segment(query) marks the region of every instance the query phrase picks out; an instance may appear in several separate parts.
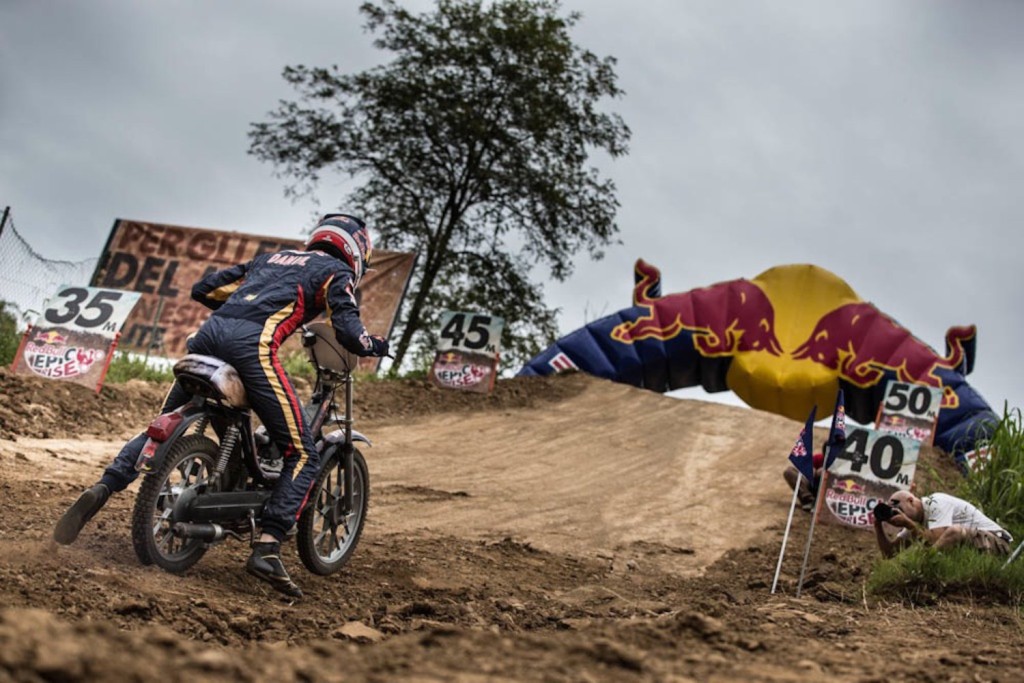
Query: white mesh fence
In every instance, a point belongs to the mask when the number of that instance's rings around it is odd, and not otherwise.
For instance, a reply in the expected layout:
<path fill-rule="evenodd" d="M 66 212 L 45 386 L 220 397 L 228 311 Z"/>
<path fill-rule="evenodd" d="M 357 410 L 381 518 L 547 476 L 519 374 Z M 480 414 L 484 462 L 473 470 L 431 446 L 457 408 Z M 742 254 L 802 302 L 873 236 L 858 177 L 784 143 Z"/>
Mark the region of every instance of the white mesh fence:
<path fill-rule="evenodd" d="M 26 327 L 41 312 L 46 299 L 56 293 L 57 288 L 63 284 L 88 286 L 99 258 L 93 258 L 75 262 L 46 259 L 33 250 L 15 227 L 11 212 L 8 210 L 1 215 L 7 218 L 0 225 L 0 301 L 6 302 L 6 308 L 17 318 L 20 329 Z"/>

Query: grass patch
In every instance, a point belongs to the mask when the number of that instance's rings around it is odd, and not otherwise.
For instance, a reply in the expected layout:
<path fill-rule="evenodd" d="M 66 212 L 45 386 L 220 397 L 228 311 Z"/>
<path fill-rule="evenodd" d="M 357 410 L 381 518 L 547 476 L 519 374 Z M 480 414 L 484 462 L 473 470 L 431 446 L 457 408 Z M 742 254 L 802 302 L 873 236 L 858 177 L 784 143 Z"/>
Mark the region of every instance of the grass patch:
<path fill-rule="evenodd" d="M 979 443 L 978 448 L 987 448 L 989 452 L 987 459 L 977 460 L 971 472 L 960 484 L 957 495 L 975 503 L 991 518 L 1011 532 L 1015 538 L 1024 538 L 1024 456 L 1024 427 L 1020 409 L 1010 409 L 1004 405 L 1004 414 L 990 438 Z"/>
<path fill-rule="evenodd" d="M 940 552 L 923 544 L 915 544 L 892 558 L 877 560 L 867 583 L 867 589 L 874 595 L 894 598 L 920 605 L 935 604 L 939 599 L 960 597 L 993 603 L 1010 605 L 1019 609 L 1024 599 L 1024 562 L 1019 560 L 1003 569 L 1006 558 L 987 555 L 968 547 L 962 547 Z"/>
<path fill-rule="evenodd" d="M 169 366 L 163 367 L 148 363 L 145 358 L 131 355 L 124 351 L 116 352 L 108 370 L 105 381 L 106 383 L 119 384 L 135 379 L 150 382 L 166 383 L 172 382 L 174 378 Z"/>

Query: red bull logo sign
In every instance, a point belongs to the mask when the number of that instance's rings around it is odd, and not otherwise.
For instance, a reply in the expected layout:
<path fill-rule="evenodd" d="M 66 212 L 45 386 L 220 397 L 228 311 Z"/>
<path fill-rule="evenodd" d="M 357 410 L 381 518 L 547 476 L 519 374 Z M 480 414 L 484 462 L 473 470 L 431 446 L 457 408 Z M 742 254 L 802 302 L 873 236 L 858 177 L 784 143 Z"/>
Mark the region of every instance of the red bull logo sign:
<path fill-rule="evenodd" d="M 36 345 L 31 344 L 25 349 L 24 357 L 27 367 L 35 374 L 52 379 L 71 379 L 88 373 L 94 363 L 104 358 L 105 354 L 103 350 L 59 345 L 47 343 Z"/>
<path fill-rule="evenodd" d="M 63 345 L 67 343 L 67 337 L 56 330 L 49 330 L 38 332 L 34 335 L 33 340 L 36 344 L 43 345 Z"/>
<path fill-rule="evenodd" d="M 439 355 L 432 369 L 433 378 L 436 384 L 446 388 L 461 389 L 473 389 L 478 387 L 482 391 L 489 391 L 493 369 L 488 363 L 493 362 L 485 359 L 483 363 L 477 359 L 465 357 L 459 352 L 448 352 Z"/>

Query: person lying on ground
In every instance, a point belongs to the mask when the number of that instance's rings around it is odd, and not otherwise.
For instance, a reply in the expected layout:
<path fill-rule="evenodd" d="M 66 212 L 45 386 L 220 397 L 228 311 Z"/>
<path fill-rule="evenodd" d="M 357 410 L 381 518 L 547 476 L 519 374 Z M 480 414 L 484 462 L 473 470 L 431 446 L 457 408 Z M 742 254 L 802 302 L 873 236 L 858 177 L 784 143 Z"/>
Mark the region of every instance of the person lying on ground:
<path fill-rule="evenodd" d="M 878 546 L 885 557 L 890 558 L 919 538 L 939 550 L 965 545 L 993 555 L 1009 555 L 1013 540 L 1010 534 L 969 502 L 948 494 L 938 492 L 919 498 L 908 491 L 896 491 L 887 503 L 879 503 L 874 510 L 874 524 Z M 902 529 L 895 537 L 890 539 L 883 527 L 883 522 Z"/>

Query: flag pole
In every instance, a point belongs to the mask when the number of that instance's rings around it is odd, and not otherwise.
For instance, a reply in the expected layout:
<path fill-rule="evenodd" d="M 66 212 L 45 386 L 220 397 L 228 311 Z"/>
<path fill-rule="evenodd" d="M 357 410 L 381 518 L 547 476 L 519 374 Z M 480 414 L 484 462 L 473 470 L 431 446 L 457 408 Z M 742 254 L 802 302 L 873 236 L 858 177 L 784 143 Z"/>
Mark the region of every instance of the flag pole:
<path fill-rule="evenodd" d="M 774 594 L 776 590 L 786 547 L 797 500 L 799 488 L 803 478 L 802 474 L 798 471 L 796 483 L 794 487 L 792 499 L 779 557 L 770 593 Z"/>
<path fill-rule="evenodd" d="M 798 581 L 796 593 L 796 597 L 800 597 L 808 561 L 811 544 L 820 505 L 821 494 L 826 485 L 827 479 L 827 472 L 823 467 L 819 486 L 815 498 L 814 510 L 806 543 L 803 561 Z"/>

